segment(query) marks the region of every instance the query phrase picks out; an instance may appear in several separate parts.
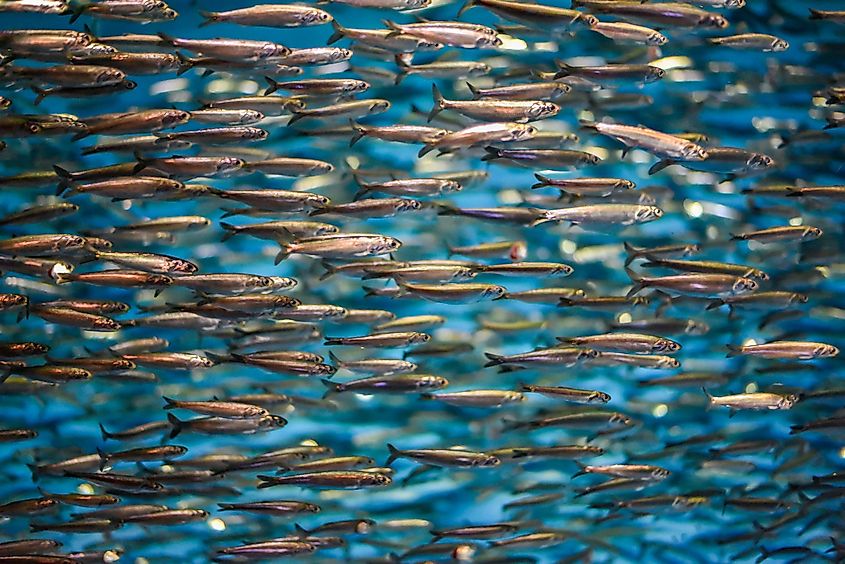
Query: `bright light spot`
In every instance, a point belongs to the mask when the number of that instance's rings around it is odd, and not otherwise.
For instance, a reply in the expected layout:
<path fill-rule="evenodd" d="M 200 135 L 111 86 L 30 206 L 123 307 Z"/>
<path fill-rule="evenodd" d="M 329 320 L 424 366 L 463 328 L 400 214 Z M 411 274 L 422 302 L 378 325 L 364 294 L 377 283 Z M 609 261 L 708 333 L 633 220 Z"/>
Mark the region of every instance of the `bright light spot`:
<path fill-rule="evenodd" d="M 694 66 L 692 59 L 684 56 L 669 56 L 649 62 L 648 64 L 665 70 L 684 68 L 689 68 Z"/>
<path fill-rule="evenodd" d="M 137 557 L 135 560 L 135 564 L 149 564 L 149 561 L 145 558 L 141 557 Z"/>
<path fill-rule="evenodd" d="M 839 452 L 840 459 L 841 458 L 845 458 L 845 447 L 842 447 Z"/>
<path fill-rule="evenodd" d="M 523 198 L 521 194 L 518 190 L 504 190 L 498 193 L 498 197 L 501 203 L 511 205 L 515 204 L 519 204 L 523 202 Z"/>
<path fill-rule="evenodd" d="M 77 488 L 77 492 L 84 495 L 92 495 L 95 491 L 92 485 L 88 483 L 81 483 Z"/>
<path fill-rule="evenodd" d="M 218 518 L 213 518 L 208 520 L 208 525 L 212 530 L 219 531 L 224 531 L 226 528 L 226 523 L 222 519 Z"/>
<path fill-rule="evenodd" d="M 561 251 L 566 254 L 570 254 L 574 253 L 577 249 L 577 245 L 574 241 L 568 240 L 562 240 L 560 244 Z"/>
<path fill-rule="evenodd" d="M 627 324 L 631 322 L 632 321 L 632 317 L 630 313 L 626 312 L 624 312 L 618 316 L 618 323 L 623 324 Z"/>
<path fill-rule="evenodd" d="M 304 446 L 315 447 L 320 445 L 313 439 L 306 439 L 300 442 L 300 446 Z"/>
<path fill-rule="evenodd" d="M 684 200 L 683 206 L 685 211 L 690 217 L 695 218 L 701 217 L 704 211 L 703 205 L 700 202 L 688 200 Z"/>
<path fill-rule="evenodd" d="M 745 388 L 745 393 L 753 393 L 757 392 L 759 388 L 757 384 L 753 382 L 750 382 Z"/>
<path fill-rule="evenodd" d="M 150 94 L 153 95 L 164 94 L 170 92 L 174 92 L 183 91 L 189 89 L 189 83 L 187 79 L 183 78 L 175 78 L 177 79 L 164 80 L 157 82 L 150 87 Z"/>
<path fill-rule="evenodd" d="M 108 550 L 104 552 L 103 557 L 104 562 L 108 563 L 117 562 L 120 558 L 120 553 L 116 551 L 112 550 Z"/>
<path fill-rule="evenodd" d="M 665 416 L 668 412 L 668 406 L 665 404 L 658 404 L 653 408 L 652 413 L 653 417 L 661 418 Z"/>
<path fill-rule="evenodd" d="M 502 42 L 499 48 L 503 50 L 526 50 L 528 46 L 524 40 L 506 35 L 498 35 Z"/>
<path fill-rule="evenodd" d="M 803 218 L 799 216 L 799 217 L 790 218 L 789 221 L 789 225 L 792 226 L 799 226 L 803 224 Z"/>
<path fill-rule="evenodd" d="M 346 158 L 346 162 L 348 166 L 352 169 L 357 169 L 360 167 L 361 163 L 360 159 L 357 156 L 351 155 Z"/>
<path fill-rule="evenodd" d="M 748 338 L 750 339 L 746 339 L 743 343 L 743 346 L 752 346 L 757 344 L 756 340 L 752 338 Z"/>
<path fill-rule="evenodd" d="M 374 397 L 371 395 L 357 394 L 355 394 L 356 399 L 360 401 L 367 402 L 371 401 Z"/>

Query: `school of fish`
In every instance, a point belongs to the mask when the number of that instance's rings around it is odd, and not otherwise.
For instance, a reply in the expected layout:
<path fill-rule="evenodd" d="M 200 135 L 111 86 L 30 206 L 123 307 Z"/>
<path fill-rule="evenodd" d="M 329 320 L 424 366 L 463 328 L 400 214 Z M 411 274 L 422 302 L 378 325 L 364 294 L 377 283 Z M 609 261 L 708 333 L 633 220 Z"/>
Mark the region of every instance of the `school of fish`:
<path fill-rule="evenodd" d="M 146 0 L 0 0 L 0 564 L 300 561 L 305 562 L 845 562 L 845 227 L 845 6 L 836 1 L 736 0 L 331 0 L 259 4 Z"/>

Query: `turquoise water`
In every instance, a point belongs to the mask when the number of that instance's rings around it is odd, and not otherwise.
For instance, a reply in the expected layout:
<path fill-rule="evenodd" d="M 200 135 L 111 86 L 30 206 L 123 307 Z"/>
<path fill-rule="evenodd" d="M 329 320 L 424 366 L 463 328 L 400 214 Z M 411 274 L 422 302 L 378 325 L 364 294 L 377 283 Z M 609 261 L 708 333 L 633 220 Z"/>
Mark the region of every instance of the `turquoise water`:
<path fill-rule="evenodd" d="M 550 189 L 528 190 L 540 169 L 484 162 L 479 147 L 453 155 L 416 157 L 420 147 L 365 138 L 349 148 L 350 131 L 318 136 L 313 130 L 348 127 L 348 120 L 304 120 L 289 128 L 284 117 L 261 121 L 269 138 L 251 144 L 147 153 L 143 156 L 215 154 L 239 156 L 250 162 L 275 155 L 328 161 L 336 169 L 328 175 L 298 178 L 254 174 L 189 181 L 222 189 L 286 189 L 312 191 L 344 204 L 358 191 L 350 170 L 377 171 L 376 181 L 462 171 L 486 171 L 487 176 L 456 193 L 419 199 L 433 205 L 383 220 L 295 214 L 222 217 L 235 203 L 207 196 L 171 201 L 160 198 L 114 201 L 89 195 L 56 196 L 57 178 L 33 188 L 4 182 L 2 212 L 60 200 L 79 204 L 79 212 L 53 221 L 3 226 L 2 238 L 39 233 L 107 234 L 111 227 L 168 216 L 197 215 L 211 219 L 209 227 L 149 243 L 114 240 L 113 251 L 166 253 L 198 263 L 201 273 L 231 272 L 294 277 L 299 284 L 287 294 L 307 303 L 386 310 L 398 316 L 442 315 L 443 324 L 425 329 L 434 344 L 465 345 L 438 355 L 413 354 L 413 346 L 376 349 L 324 345 L 322 337 L 369 335 L 373 325 L 339 320 L 314 321 L 322 338 L 264 345 L 248 350 L 301 350 L 348 360 L 376 357 L 414 360 L 420 372 L 448 378 L 446 392 L 483 389 L 516 390 L 521 383 L 599 390 L 612 396 L 609 403 L 588 408 L 529 392 L 523 401 L 494 408 L 454 407 L 413 394 L 325 394 L 318 377 L 279 376 L 239 362 L 192 370 L 138 367 L 155 375 L 155 383 L 96 375 L 91 380 L 33 389 L 14 371 L 0 390 L 4 427 L 37 430 L 34 440 L 0 445 L 5 480 L 0 483 L 0 502 L 37 497 L 42 493 L 104 492 L 85 479 L 32 473 L 27 465 L 61 461 L 75 456 L 169 443 L 188 447 L 187 460 L 214 453 L 249 456 L 306 443 L 328 446 L 337 456 L 360 455 L 385 463 L 389 442 L 401 449 L 460 448 L 487 452 L 506 447 L 594 444 L 606 452 L 584 464 L 654 464 L 672 471 L 666 480 L 635 483 L 636 487 L 578 496 L 581 489 L 604 481 L 600 474 L 573 478 L 579 467 L 571 460 L 535 457 L 503 461 L 497 467 L 439 468 L 416 476 L 417 462 L 399 459 L 391 486 L 347 491 L 283 486 L 258 490 L 257 474 L 273 474 L 275 468 L 224 473 L 145 495 L 120 492 L 121 504 L 151 503 L 210 512 L 194 523 L 145 527 L 130 522 L 109 533 L 28 532 L 31 523 L 63 523 L 81 509 L 63 505 L 51 513 L 0 520 L 1 540 L 35 537 L 61 541 L 61 552 L 119 549 L 122 561 L 209 561 L 218 549 L 294 534 L 294 522 L 308 529 L 336 520 L 367 518 L 377 523 L 368 535 L 341 533 L 346 545 L 299 556 L 300 560 L 383 560 L 394 553 L 419 562 L 409 551 L 432 540 L 428 530 L 514 521 L 519 530 L 496 538 L 541 531 L 559 534 L 549 546 L 490 547 L 488 539 L 444 539 L 472 544 L 476 559 L 559 561 L 578 555 L 586 561 L 724 562 L 733 556 L 748 562 L 779 548 L 804 547 L 772 555 L 773 560 L 842 558 L 842 551 L 824 554 L 843 527 L 837 478 L 813 479 L 842 469 L 845 452 L 837 432 L 790 434 L 790 426 L 842 415 L 842 393 L 814 399 L 813 392 L 841 389 L 841 357 L 799 362 L 725 356 L 727 346 L 789 339 L 843 346 L 842 197 L 747 196 L 742 192 L 766 186 L 841 186 L 843 157 L 841 128 L 822 131 L 826 117 L 842 117 L 817 94 L 841 79 L 841 24 L 807 19 L 807 4 L 753 1 L 740 10 L 715 10 L 731 21 L 728 30 L 660 29 L 670 40 L 664 47 L 620 46 L 575 24 L 571 34 L 550 37 L 546 30 L 513 33 L 499 50 L 443 49 L 443 60 L 485 61 L 493 70 L 488 77 L 468 79 L 477 87 L 532 79 L 529 71 L 553 71 L 558 58 L 576 66 L 651 62 L 667 71 L 663 80 L 644 85 L 629 79 L 594 92 L 574 91 L 561 99 L 559 115 L 533 123 L 541 130 L 576 133 L 580 140 L 565 146 L 602 157 L 600 165 L 545 173 L 556 178 L 611 177 L 629 179 L 664 212 L 660 220 L 632 226 L 513 225 L 437 214 L 437 203 L 469 208 L 528 206 L 549 209 L 581 204 Z M 347 233 L 387 234 L 402 241 L 395 260 L 447 259 L 450 247 L 524 240 L 529 261 L 564 262 L 574 269 L 568 278 L 478 276 L 472 281 L 503 285 L 510 293 L 555 286 L 580 289 L 588 296 L 624 296 L 631 285 L 623 242 L 640 247 L 698 243 L 703 250 L 689 259 L 745 264 L 769 273 L 759 289 L 804 293 L 809 301 L 786 307 L 764 303 L 759 309 L 705 309 L 712 299 L 683 298 L 668 302 L 647 288 L 650 305 L 599 310 L 511 299 L 451 304 L 408 298 L 366 297 L 366 288 L 395 287 L 394 283 L 335 275 L 322 281 L 321 259 L 296 254 L 275 266 L 279 244 L 241 234 L 224 241 L 221 220 L 240 225 L 279 219 L 327 221 Z M 197 68 L 180 75 L 130 76 L 139 86 L 119 95 L 78 98 L 49 96 L 37 107 L 33 91 L 15 80 L 0 93 L 14 102 L 6 114 L 69 113 L 79 117 L 170 106 L 191 111 L 212 100 L 264 92 L 262 72 L 205 75 Z M 25 359 L 31 366 L 59 359 L 107 355 L 107 346 L 155 335 L 168 341 L 167 351 L 224 355 L 246 331 L 272 326 L 269 314 L 208 331 L 124 326 L 118 333 L 97 333 L 2 311 L 3 342 L 33 341 L 50 345 L 50 355 Z M 600 334 L 643 319 L 678 319 L 679 327 L 636 330 L 680 342 L 678 369 L 660 370 L 587 362 L 498 373 L 483 353 L 514 354 L 557 344 L 556 338 Z M 113 432 L 167 417 L 161 396 L 204 401 L 265 390 L 290 395 L 293 403 L 271 408 L 289 422 L 270 433 L 207 436 L 184 431 L 171 440 L 162 432 L 134 441 L 103 440 L 98 424 Z M 763 174 L 733 179 L 674 166 L 649 176 L 655 157 L 639 149 L 622 158 L 620 143 L 579 127 L 579 121 L 605 121 L 707 135 L 703 147 L 735 147 L 771 156 L 776 164 Z M 279 29 L 224 24 L 201 27 L 200 9 L 231 8 L 230 4 L 173 2 L 177 20 L 146 24 L 46 15 L 0 13 L 0 29 L 81 29 L 88 24 L 96 36 L 161 32 L 178 37 L 264 39 L 297 49 L 325 45 L 332 26 Z M 394 61 L 369 57 L 354 45 L 351 63 L 307 68 L 300 78 L 362 78 L 372 85 L 358 97 L 390 100 L 389 111 L 359 120 L 367 125 L 423 124 L 431 105 L 431 78 L 410 76 L 397 85 L 372 71 L 396 72 Z M 154 292 L 100 287 L 4 272 L 2 292 L 25 294 L 33 304 L 60 298 L 115 299 L 132 307 L 114 318 L 122 322 L 201 299 L 181 287 Z M 55 163 L 74 171 L 132 161 L 132 153 L 81 155 L 81 150 L 105 139 L 9 135 L 0 157 L 2 176 L 51 169 Z M 707 391 L 718 396 L 763 391 L 806 394 L 791 410 L 739 411 L 708 407 L 702 384 L 642 386 L 640 381 L 696 371 L 708 373 Z M 320 5 L 346 28 L 379 28 L 382 20 L 453 19 L 460 6 L 446 3 L 413 14 L 332 4 Z M 510 423 L 587 410 L 625 413 L 634 423 L 627 431 L 596 436 L 599 426 L 507 430 Z M 217 504 L 278 499 L 308 501 L 322 506 L 322 512 L 289 517 L 220 511 Z M 824 234 L 816 241 L 762 244 L 730 241 L 731 234 L 784 225 L 819 226 Z M 746 32 L 775 34 L 791 44 L 785 52 L 741 51 L 710 45 L 706 38 Z M 115 463 L 113 472 L 143 476 L 185 470 L 176 462 Z M 628 502 L 650 496 L 669 496 L 668 508 L 590 507 Z M 448 99 L 470 99 L 462 79 L 436 78 Z M 477 6 L 460 19 L 491 26 L 507 23 Z M 767 441 L 748 453 L 718 455 L 710 451 L 748 440 Z M 783 502 L 755 512 L 725 502 L 750 497 Z M 514 499 L 549 493 L 561 495 L 543 504 L 509 508 Z M 472 122 L 451 110 L 435 123 L 452 131 Z M 107 262 L 67 256 L 78 272 L 101 270 Z M 641 104 L 612 106 L 605 99 L 616 94 L 648 96 Z M 487 265 L 510 261 L 508 253 L 468 260 Z M 534 322 L 516 331 L 490 326 L 490 322 Z M 637 259 L 633 271 L 648 277 L 672 273 L 643 267 Z M 332 381 L 347 382 L 359 377 L 341 369 Z M 307 109 L 331 103 L 329 99 L 306 99 Z M 435 61 L 437 54 L 420 53 L 413 63 Z M 814 8 L 837 10 L 837 2 L 816 2 Z M 758 537 L 755 523 L 775 529 Z M 204 128 L 191 121 L 175 131 Z"/>

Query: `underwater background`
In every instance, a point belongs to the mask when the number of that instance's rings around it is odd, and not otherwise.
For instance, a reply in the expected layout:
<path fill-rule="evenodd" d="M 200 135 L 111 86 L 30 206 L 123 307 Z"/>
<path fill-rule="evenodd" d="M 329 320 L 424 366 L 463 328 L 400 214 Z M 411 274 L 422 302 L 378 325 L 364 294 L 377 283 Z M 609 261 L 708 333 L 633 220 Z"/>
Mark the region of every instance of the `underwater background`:
<path fill-rule="evenodd" d="M 669 40 L 663 45 L 621 43 L 591 30 L 589 23 L 550 16 L 524 22 L 498 16 L 481 1 L 458 18 L 459 2 L 435 3 L 412 10 L 370 8 L 337 1 L 316 5 L 345 28 L 384 29 L 420 19 L 471 22 L 499 30 L 499 45 L 413 52 L 412 65 L 434 63 L 434 68 L 397 77 L 396 53 L 342 37 L 333 46 L 351 50 L 351 60 L 302 67 L 277 81 L 363 79 L 369 88 L 350 96 L 281 89 L 267 96 L 300 97 L 250 126 L 265 129 L 267 138 L 85 153 L 85 149 L 120 138 L 96 134 L 73 139 L 85 126 L 21 128 L 66 113 L 91 128 L 97 115 L 171 108 L 191 112 L 221 99 L 264 95 L 268 70 L 233 60 L 197 61 L 203 55 L 168 43 L 166 37 L 273 41 L 292 49 L 323 47 L 335 31 L 331 24 L 278 28 L 205 22 L 202 13 L 249 7 L 247 2 L 168 2 L 178 18 L 146 23 L 144 15 L 127 22 L 84 11 L 70 24 L 70 15 L 18 12 L 12 0 L 0 0 L 0 31 L 70 29 L 108 39 L 125 34 L 166 35 L 119 51 L 181 53 L 179 73 L 126 74 L 136 88 L 102 95 L 14 73 L 14 67 L 62 65 L 17 51 L 3 34 L 0 94 L 12 105 L 0 112 L 0 214 L 46 205 L 47 212 L 24 220 L 0 218 L 2 293 L 26 296 L 26 305 L 5 297 L 0 315 L 0 542 L 51 538 L 61 544 L 0 545 L 0 562 L 290 560 L 363 562 L 472 560 L 477 562 L 843 561 L 843 466 L 845 463 L 841 346 L 845 346 L 842 84 L 845 16 L 811 18 L 809 8 L 835 11 L 840 2 L 751 1 L 735 10 L 704 0 L 699 9 L 725 17 L 728 27 L 658 23 L 606 12 L 598 1 L 578 9 L 602 22 L 633 22 L 659 31 Z M 557 113 L 532 122 L 540 140 L 464 140 L 447 153 L 418 156 L 423 143 L 393 143 L 367 132 L 350 147 L 356 126 L 426 125 L 435 83 L 447 100 L 472 100 L 474 88 L 561 81 Z M 196 291 L 165 282 L 162 287 L 91 285 L 68 276 L 115 268 L 180 276 L 109 252 L 152 253 L 185 259 L 199 272 L 294 278 L 267 291 Z M 623 153 L 619 140 L 595 130 L 595 122 L 638 126 L 682 138 L 707 150 L 724 146 L 744 150 L 738 162 L 674 161 L 665 169 L 649 173 L 655 162 L 671 157 L 641 139 Z M 297 251 L 305 235 L 275 226 L 257 236 L 228 229 L 267 221 L 325 222 L 341 233 L 395 237 L 400 248 L 332 253 Z M 352 208 L 334 211 L 324 203 L 262 209 L 227 199 L 225 190 L 296 190 L 326 196 L 333 205 L 399 196 L 420 204 L 376 218 Z M 235 157 L 249 164 L 281 156 L 325 161 L 330 172 L 290 166 L 292 173 L 239 165 L 224 175 L 157 172 L 155 160 L 166 155 Z M 287 421 L 277 428 L 231 427 L 214 407 L 165 410 L 165 397 L 183 401 L 230 401 L 259 406 Z M 88 181 L 147 175 L 185 182 L 177 192 L 136 198 L 76 190 Z M 86 246 L 28 254 L 15 248 L 14 237 L 70 233 L 91 239 Z M 743 33 L 771 34 L 788 42 L 788 50 L 734 49 L 708 40 Z M 340 110 L 330 117 L 306 116 L 286 124 L 294 113 L 353 100 L 390 101 L 387 110 Z M 621 179 L 636 185 L 598 191 L 554 186 L 554 179 Z M 77 514 L 132 505 L 199 511 L 155 517 L 161 508 L 93 520 Z M 447 107 L 431 120 L 430 127 L 456 131 L 482 122 Z M 171 129 L 141 126 L 123 136 L 164 135 L 223 126 L 189 119 Z M 273 484 L 273 478 L 338 471 L 337 484 Z M 285 509 L 234 511 L 219 504 L 283 501 L 315 503 Z M 380 367 L 342 365 L 368 358 L 407 360 L 416 364 L 382 376 Z M 299 304 L 218 303 L 222 296 L 290 296 Z M 72 315 L 75 310 L 115 319 L 120 328 L 100 332 Z M 424 193 L 400 182 L 409 178 L 455 179 Z M 545 211 L 597 205 L 576 221 L 560 221 Z M 639 292 L 626 298 L 640 277 L 688 276 L 677 284 L 643 282 Z M 735 279 L 753 280 L 758 299 L 739 299 Z M 180 444 L 181 456 L 121 452 Z M 483 147 L 527 149 L 528 157 L 510 161 Z M 738 240 L 733 235 L 778 228 L 818 227 Z M 572 268 L 488 268 L 509 263 L 554 263 Z M 366 349 L 341 338 L 397 333 L 396 338 L 366 341 Z M 85 301 L 39 315 L 39 304 L 56 300 Z M 107 435 L 158 421 L 136 437 L 108 438 Z M 768 355 L 752 348 L 759 343 L 793 342 Z M 450 62 L 485 63 L 482 73 L 447 66 Z M 23 354 L 6 345 L 35 342 L 46 347 Z M 278 539 L 263 552 L 229 548 Z M 623 218 L 602 216 L 606 204 L 623 204 Z M 183 421 L 209 416 L 207 435 Z M 255 352 L 275 352 L 280 362 L 262 366 Z M 370 376 L 379 380 L 346 390 L 341 385 Z M 125 167 L 73 177 L 78 172 L 124 163 Z M 692 290 L 690 285 L 725 282 L 728 288 Z M 118 482 L 98 483 L 93 472 L 118 475 Z M 88 366 L 88 374 L 39 367 Z M 583 151 L 599 158 L 531 151 Z M 551 356 L 498 356 L 552 350 Z M 630 213 L 659 209 L 642 222 Z M 419 262 L 420 273 L 392 272 Z M 73 202 L 78 208 L 60 212 L 50 206 Z M 687 267 L 659 261 L 708 261 Z M 126 311 L 107 310 L 111 301 L 127 304 Z M 369 472 L 388 481 L 361 483 Z M 342 264 L 379 261 L 344 271 Z M 103 367 L 122 356 L 132 364 Z"/>

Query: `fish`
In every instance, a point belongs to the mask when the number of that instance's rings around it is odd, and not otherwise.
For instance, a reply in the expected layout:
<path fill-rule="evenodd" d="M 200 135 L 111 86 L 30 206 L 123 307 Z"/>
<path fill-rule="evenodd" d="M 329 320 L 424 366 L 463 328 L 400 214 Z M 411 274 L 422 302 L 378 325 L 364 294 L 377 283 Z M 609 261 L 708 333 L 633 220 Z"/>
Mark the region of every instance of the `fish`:
<path fill-rule="evenodd" d="M 432 466 L 465 467 L 487 467 L 498 466 L 501 461 L 494 456 L 484 453 L 458 449 L 424 449 L 400 450 L 388 442 L 387 447 L 390 453 L 385 465 L 389 466 L 398 458 L 405 458 Z"/>
<path fill-rule="evenodd" d="M 219 23 L 232 23 L 247 26 L 258 26 L 280 28 L 321 25 L 333 21 L 332 15 L 321 9 L 295 5 L 289 5 L 257 4 L 250 7 L 219 12 L 204 12 L 200 14 L 204 19 L 203 25 L 207 25 Z"/>

